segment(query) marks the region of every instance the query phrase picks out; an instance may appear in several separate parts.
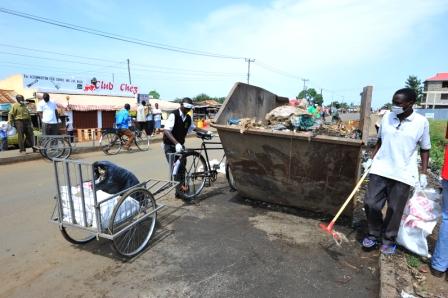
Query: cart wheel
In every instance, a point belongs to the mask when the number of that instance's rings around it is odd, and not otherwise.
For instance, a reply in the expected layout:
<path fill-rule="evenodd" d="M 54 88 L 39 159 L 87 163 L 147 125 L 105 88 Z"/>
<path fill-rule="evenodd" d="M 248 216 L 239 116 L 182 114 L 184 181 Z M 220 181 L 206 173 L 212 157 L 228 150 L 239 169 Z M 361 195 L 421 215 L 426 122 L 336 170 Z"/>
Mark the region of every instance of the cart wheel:
<path fill-rule="evenodd" d="M 174 175 L 174 180 L 180 183 L 176 187 L 176 193 L 179 197 L 188 202 L 195 198 L 202 190 L 205 184 L 207 175 L 207 165 L 203 156 L 197 152 L 193 151 L 183 154 L 179 159 L 180 163 L 178 167 L 176 175 Z"/>
<path fill-rule="evenodd" d="M 148 136 L 144 130 L 138 132 L 135 137 L 135 143 L 137 147 L 140 151 L 145 151 L 149 150 L 149 144 L 150 140 Z"/>
<path fill-rule="evenodd" d="M 91 234 L 90 232 L 85 231 L 78 228 L 65 227 L 61 227 L 61 232 L 64 238 L 68 241 L 74 244 L 80 245 L 85 244 L 95 239 L 96 236 Z"/>
<path fill-rule="evenodd" d="M 226 163 L 226 177 L 229 185 L 232 191 L 237 191 L 237 189 L 235 183 L 234 177 L 232 172 L 231 167 L 228 161 Z"/>
<path fill-rule="evenodd" d="M 64 154 L 66 144 L 65 146 L 63 139 L 59 138 L 51 138 L 44 144 L 45 157 L 51 161 L 55 158 L 58 158 Z"/>
<path fill-rule="evenodd" d="M 120 151 L 121 147 L 121 140 L 119 136 L 115 133 L 110 132 L 103 134 L 103 135 L 101 139 L 100 145 L 103 152 L 108 155 L 114 155 L 118 153 Z"/>
<path fill-rule="evenodd" d="M 64 149 L 61 154 L 58 158 L 64 159 L 69 158 L 72 152 L 72 148 L 71 144 L 68 139 L 64 139 L 66 138 L 62 139 L 61 140 L 63 144 L 64 148 Z"/>
<path fill-rule="evenodd" d="M 118 254 L 125 257 L 133 257 L 144 249 L 148 243 L 155 230 L 156 220 L 157 215 L 156 210 L 156 203 L 152 194 L 146 188 L 135 188 L 129 190 L 121 196 L 117 204 L 114 208 L 109 225 L 109 229 L 112 235 L 119 233 L 119 235 L 115 236 L 112 241 L 113 247 Z"/>

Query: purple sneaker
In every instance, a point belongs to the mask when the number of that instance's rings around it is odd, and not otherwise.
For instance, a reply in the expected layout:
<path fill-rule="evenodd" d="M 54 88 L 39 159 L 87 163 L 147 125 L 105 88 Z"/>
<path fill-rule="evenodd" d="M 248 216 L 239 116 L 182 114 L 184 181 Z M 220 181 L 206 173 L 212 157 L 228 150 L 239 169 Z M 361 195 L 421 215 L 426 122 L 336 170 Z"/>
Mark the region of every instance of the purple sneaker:
<path fill-rule="evenodd" d="M 363 249 L 368 251 L 372 250 L 376 248 L 378 244 L 378 242 L 376 238 L 372 236 L 368 236 L 363 239 L 362 244 Z"/>
<path fill-rule="evenodd" d="M 394 244 L 383 244 L 380 249 L 381 253 L 385 255 L 391 255 L 395 254 L 397 246 Z"/>

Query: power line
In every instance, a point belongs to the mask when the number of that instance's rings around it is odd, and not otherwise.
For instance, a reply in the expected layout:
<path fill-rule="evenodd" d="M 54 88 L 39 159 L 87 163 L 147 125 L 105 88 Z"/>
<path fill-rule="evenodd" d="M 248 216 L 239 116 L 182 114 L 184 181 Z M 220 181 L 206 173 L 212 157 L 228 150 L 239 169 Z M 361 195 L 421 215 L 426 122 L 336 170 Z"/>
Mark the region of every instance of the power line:
<path fill-rule="evenodd" d="M 24 50 L 28 51 L 46 53 L 58 55 L 63 56 L 81 58 L 81 59 L 96 60 L 106 62 L 122 64 L 126 62 L 122 61 L 105 59 L 75 55 L 64 53 L 59 52 L 28 48 L 3 44 L 0 43 L 0 47 L 7 47 L 11 48 Z M 213 75 L 240 75 L 240 73 L 232 72 L 212 72 L 201 70 L 195 70 L 189 69 L 168 67 L 164 66 L 150 65 L 145 64 L 133 63 L 133 65 L 138 66 L 142 68 L 149 69 L 161 69 L 172 70 L 181 72 L 186 73 L 201 73 Z M 51 60 L 65 62 L 74 63 L 78 63 L 78 61 L 58 59 L 46 57 L 28 55 L 16 53 L 7 52 L 3 52 L 4 54 L 13 55 L 22 55 L 25 57 L 39 59 Z M 94 65 L 96 66 L 109 67 L 102 64 L 98 64 L 88 63 L 88 65 Z M 156 72 L 161 72 L 157 71 L 153 70 Z"/>
<path fill-rule="evenodd" d="M 83 56 L 75 55 L 64 53 L 52 51 L 24 47 L 11 45 L 5 44 L 0 43 L 1 48 L 2 47 L 7 47 L 17 49 L 25 50 L 35 52 L 39 52 L 43 53 L 52 54 L 63 56 L 78 58 L 90 60 L 94 60 L 106 62 L 117 62 L 116 60 L 112 60 L 99 58 Z"/>
<path fill-rule="evenodd" d="M 190 49 L 173 46 L 165 44 L 146 41 L 135 38 L 130 38 L 120 35 L 90 28 L 76 25 L 29 14 L 22 12 L 8 9 L 0 7 L 0 12 L 47 24 L 57 26 L 63 28 L 81 32 L 103 37 L 128 43 L 170 51 L 193 55 L 202 56 L 225 59 L 244 59 L 244 57 L 233 56 L 210 52 Z"/>

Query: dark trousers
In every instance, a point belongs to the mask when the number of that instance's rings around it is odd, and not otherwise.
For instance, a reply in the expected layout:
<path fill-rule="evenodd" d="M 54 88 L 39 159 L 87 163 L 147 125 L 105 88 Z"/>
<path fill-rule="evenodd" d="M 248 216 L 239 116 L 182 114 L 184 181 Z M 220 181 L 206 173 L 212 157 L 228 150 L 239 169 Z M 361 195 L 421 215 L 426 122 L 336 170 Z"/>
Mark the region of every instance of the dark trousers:
<path fill-rule="evenodd" d="M 58 129 L 58 124 L 56 124 L 42 123 L 42 134 L 45 135 L 57 135 L 59 134 Z"/>
<path fill-rule="evenodd" d="M 20 152 L 24 152 L 26 147 L 30 147 L 34 146 L 34 138 L 32 126 L 30 120 L 15 120 L 15 126 L 17 131 L 18 139 L 18 143 L 20 150 Z"/>
<path fill-rule="evenodd" d="M 367 218 L 369 234 L 379 239 L 382 235 L 383 244 L 393 244 L 397 235 L 405 205 L 410 195 L 411 187 L 410 185 L 374 174 L 370 174 L 368 187 L 364 202 L 364 206 Z M 388 204 L 386 214 L 383 220 L 382 210 L 386 202 Z"/>
<path fill-rule="evenodd" d="M 136 127 L 141 131 L 142 131 L 144 130 L 148 136 L 149 134 L 148 128 L 147 126 L 147 122 L 145 121 L 143 122 L 136 122 Z"/>
<path fill-rule="evenodd" d="M 148 130 L 147 134 L 150 135 L 152 135 L 154 132 L 154 127 L 155 125 L 154 120 L 148 120 L 147 123 Z"/>

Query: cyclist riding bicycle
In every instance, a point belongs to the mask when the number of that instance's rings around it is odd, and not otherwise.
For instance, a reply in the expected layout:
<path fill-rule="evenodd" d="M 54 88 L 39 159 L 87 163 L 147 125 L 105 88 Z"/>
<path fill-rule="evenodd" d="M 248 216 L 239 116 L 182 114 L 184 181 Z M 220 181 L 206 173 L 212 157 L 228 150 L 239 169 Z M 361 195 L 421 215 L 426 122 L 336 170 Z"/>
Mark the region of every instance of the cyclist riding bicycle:
<path fill-rule="evenodd" d="M 194 108 L 192 99 L 187 97 L 182 99 L 179 109 L 171 113 L 166 121 L 164 129 L 163 141 L 164 145 L 164 150 L 167 160 L 169 161 L 168 153 L 178 153 L 182 152 L 184 148 L 185 138 L 187 134 L 193 131 L 208 134 L 212 134 L 209 131 L 202 129 L 196 127 L 193 122 L 191 117 L 188 113 Z"/>
<path fill-rule="evenodd" d="M 127 102 L 124 106 L 124 108 L 119 111 L 116 115 L 115 119 L 116 127 L 118 130 L 119 134 L 124 135 L 128 137 L 128 141 L 127 142 L 124 146 L 125 149 L 129 151 L 131 145 L 134 141 L 135 136 L 129 128 L 129 122 L 131 122 L 131 119 L 129 115 L 130 106 Z"/>

